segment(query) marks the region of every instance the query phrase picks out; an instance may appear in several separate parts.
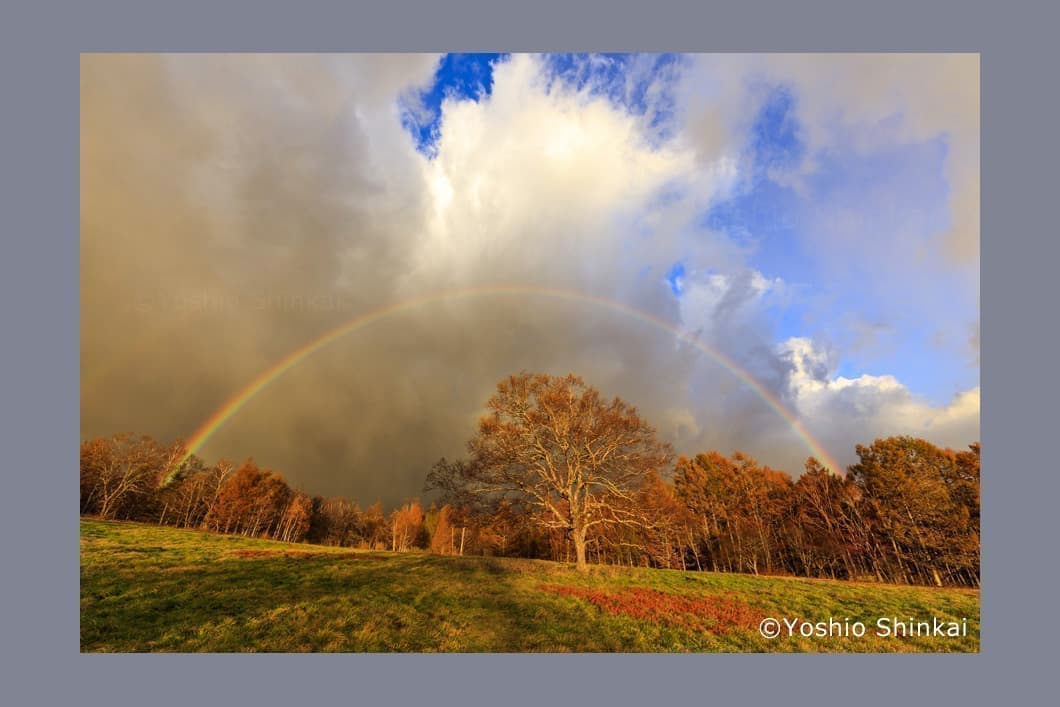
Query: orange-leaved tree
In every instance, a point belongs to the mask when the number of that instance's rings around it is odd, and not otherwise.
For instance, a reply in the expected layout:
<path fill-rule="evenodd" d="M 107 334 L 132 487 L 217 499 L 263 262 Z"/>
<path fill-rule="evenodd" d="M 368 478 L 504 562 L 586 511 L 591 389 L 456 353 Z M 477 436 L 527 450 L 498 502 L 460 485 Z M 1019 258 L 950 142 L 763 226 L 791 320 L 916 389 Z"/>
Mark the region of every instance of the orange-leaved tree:
<path fill-rule="evenodd" d="M 586 534 L 596 526 L 608 524 L 650 525 L 652 521 L 638 504 L 638 492 L 651 471 L 660 471 L 673 460 L 669 444 L 657 440 L 655 430 L 639 415 L 634 407 L 618 398 L 608 401 L 576 375 L 561 377 L 523 372 L 501 381 L 487 404 L 487 415 L 480 420 L 477 433 L 468 443 L 469 459 L 452 462 L 440 459 L 427 478 L 427 488 L 441 491 L 446 501 L 463 505 L 521 507 L 543 527 L 562 529 L 573 542 L 578 569 L 586 568 Z"/>

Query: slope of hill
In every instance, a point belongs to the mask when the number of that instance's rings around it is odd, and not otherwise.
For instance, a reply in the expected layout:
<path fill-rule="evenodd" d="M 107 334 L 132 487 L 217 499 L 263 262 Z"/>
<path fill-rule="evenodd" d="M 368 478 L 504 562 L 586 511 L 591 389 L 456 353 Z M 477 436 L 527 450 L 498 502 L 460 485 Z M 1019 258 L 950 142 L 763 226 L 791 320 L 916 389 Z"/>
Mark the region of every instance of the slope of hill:
<path fill-rule="evenodd" d="M 529 560 L 376 552 L 282 543 L 144 525 L 83 519 L 80 526 L 81 590 L 80 634 L 82 651 L 238 652 L 242 651 L 659 652 L 855 651 L 860 652 L 979 651 L 979 591 L 879 585 L 725 574 L 594 566 L 585 576 L 564 564 Z M 761 629 L 781 631 L 778 638 L 764 638 Z M 957 636 L 934 635 L 941 629 Z M 897 636 L 900 622 L 906 635 Z"/>

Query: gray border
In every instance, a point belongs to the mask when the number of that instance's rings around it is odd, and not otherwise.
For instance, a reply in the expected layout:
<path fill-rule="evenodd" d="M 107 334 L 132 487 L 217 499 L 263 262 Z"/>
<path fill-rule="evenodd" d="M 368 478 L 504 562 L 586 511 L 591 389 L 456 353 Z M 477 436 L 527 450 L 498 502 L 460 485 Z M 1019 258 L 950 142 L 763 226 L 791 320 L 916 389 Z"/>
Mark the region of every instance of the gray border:
<path fill-rule="evenodd" d="M 1057 482 L 1045 450 L 1054 418 L 1047 396 L 1056 346 L 1047 290 L 1055 245 L 1054 194 L 1056 102 L 1051 35 L 1057 19 L 1026 2 L 986 9 L 956 0 L 925 5 L 917 0 L 855 3 L 824 0 L 795 3 L 747 1 L 726 9 L 673 1 L 592 0 L 570 8 L 563 0 L 505 3 L 489 0 L 448 2 L 394 0 L 372 10 L 331 2 L 282 3 L 272 0 L 154 2 L 105 0 L 59 8 L 47 1 L 6 9 L 0 32 L 3 120 L 0 135 L 0 304 L 3 365 L 0 369 L 0 439 L 4 453 L 2 650 L 0 693 L 9 704 L 295 704 L 325 697 L 348 702 L 539 704 L 543 701 L 641 703 L 676 700 L 894 703 L 951 702 L 977 694 L 992 702 L 1011 697 L 1017 684 L 1041 695 L 1055 655 L 1054 578 L 1029 558 L 1055 558 L 1045 544 Z M 79 654 L 74 473 L 78 427 L 78 269 L 77 80 L 79 51 L 235 50 L 416 50 L 924 50 L 981 52 L 983 89 L 983 277 L 987 336 L 983 344 L 984 383 L 984 574 L 982 655 L 976 656 L 474 656 L 104 656 Z"/>

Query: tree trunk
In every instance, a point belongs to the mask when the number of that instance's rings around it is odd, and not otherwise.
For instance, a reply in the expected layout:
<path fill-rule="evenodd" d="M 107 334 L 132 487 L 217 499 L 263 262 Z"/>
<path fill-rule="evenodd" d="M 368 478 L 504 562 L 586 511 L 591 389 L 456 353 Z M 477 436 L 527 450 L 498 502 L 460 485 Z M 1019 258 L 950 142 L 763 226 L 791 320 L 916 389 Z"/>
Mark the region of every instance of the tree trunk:
<path fill-rule="evenodd" d="M 586 560 L 586 528 L 577 528 L 573 530 L 572 535 L 575 548 L 575 559 L 577 571 L 585 572 L 589 569 Z"/>
<path fill-rule="evenodd" d="M 702 567 L 699 556 L 698 550 L 696 546 L 696 542 L 691 530 L 691 528 L 687 528 L 689 540 L 690 547 L 693 553 L 696 563 L 697 571 L 702 571 Z"/>

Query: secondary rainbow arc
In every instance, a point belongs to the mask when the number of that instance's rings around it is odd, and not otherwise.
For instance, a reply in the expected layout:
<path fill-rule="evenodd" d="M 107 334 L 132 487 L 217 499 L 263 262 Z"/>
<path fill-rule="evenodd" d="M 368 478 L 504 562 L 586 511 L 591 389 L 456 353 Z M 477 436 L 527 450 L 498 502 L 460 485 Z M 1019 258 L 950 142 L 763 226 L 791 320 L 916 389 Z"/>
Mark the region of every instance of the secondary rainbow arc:
<path fill-rule="evenodd" d="M 715 360 L 744 383 L 785 420 L 815 457 L 834 472 L 839 472 L 840 467 L 822 445 L 809 432 L 798 418 L 743 367 L 721 352 L 700 341 L 690 333 L 654 315 L 619 302 L 576 290 L 508 285 L 496 285 L 438 292 L 386 306 L 358 316 L 329 330 L 286 355 L 251 381 L 212 413 L 192 434 L 187 443 L 184 460 L 197 453 L 212 436 L 250 401 L 276 380 L 313 354 L 356 330 L 392 315 L 442 301 L 469 297 L 510 294 L 528 296 L 540 296 L 574 300 L 599 306 L 629 316 L 667 332 L 677 338 L 688 343 Z"/>

